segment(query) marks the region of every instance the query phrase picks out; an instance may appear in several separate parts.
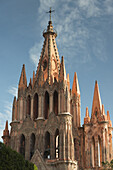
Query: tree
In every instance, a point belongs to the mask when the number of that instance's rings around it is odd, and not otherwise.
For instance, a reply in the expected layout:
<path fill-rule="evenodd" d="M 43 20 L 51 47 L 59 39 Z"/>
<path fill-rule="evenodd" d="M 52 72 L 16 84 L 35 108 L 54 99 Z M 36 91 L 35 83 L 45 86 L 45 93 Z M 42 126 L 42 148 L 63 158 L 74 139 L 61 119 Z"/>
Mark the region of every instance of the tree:
<path fill-rule="evenodd" d="M 37 170 L 36 164 L 35 166 L 34 164 L 30 162 L 25 160 L 23 156 L 15 151 L 13 151 L 10 147 L 6 147 L 3 143 L 0 142 L 0 170 L 35 170 L 33 169 Z"/>
<path fill-rule="evenodd" d="M 102 167 L 103 165 L 104 170 L 109 170 L 113 169 L 113 158 L 110 163 L 108 161 L 104 162 L 102 162 Z"/>

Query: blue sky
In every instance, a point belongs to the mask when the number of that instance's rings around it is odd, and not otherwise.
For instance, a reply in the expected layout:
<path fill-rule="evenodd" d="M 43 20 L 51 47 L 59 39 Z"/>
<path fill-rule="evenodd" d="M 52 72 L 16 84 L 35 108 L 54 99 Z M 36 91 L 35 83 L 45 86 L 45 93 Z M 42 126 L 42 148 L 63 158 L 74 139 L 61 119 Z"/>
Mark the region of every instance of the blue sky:
<path fill-rule="evenodd" d="M 83 120 L 85 113 L 86 106 L 88 106 L 90 115 L 91 115 L 91 111 L 95 81 L 96 79 L 98 81 L 102 103 L 104 103 L 105 111 L 109 110 L 112 122 L 113 122 L 113 0 L 9 0 L 0 0 L 0 137 L 2 133 L 3 128 L 4 130 L 5 122 L 7 119 L 11 122 L 12 110 L 13 96 L 17 94 L 17 89 L 21 71 L 23 63 L 26 67 L 27 80 L 29 84 L 30 77 L 32 77 L 33 70 L 37 71 L 36 70 L 42 47 L 44 39 L 42 35 L 43 30 L 47 27 L 49 17 L 46 13 L 51 6 L 55 11 L 52 15 L 53 26 L 57 31 L 58 35 L 56 39 L 58 49 L 60 57 L 63 55 L 65 60 L 66 72 L 70 74 L 71 88 L 73 83 L 74 72 L 77 72 L 80 88 L 81 94 L 81 124 L 83 124 Z"/>

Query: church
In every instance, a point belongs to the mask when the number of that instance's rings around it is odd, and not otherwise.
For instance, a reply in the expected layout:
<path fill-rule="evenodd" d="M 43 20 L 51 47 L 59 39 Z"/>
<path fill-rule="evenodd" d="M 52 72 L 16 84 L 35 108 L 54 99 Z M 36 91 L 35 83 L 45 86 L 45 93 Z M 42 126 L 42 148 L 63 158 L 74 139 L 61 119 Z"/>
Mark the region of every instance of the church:
<path fill-rule="evenodd" d="M 52 24 L 51 17 L 48 23 L 47 29 L 43 31 L 44 42 L 42 50 L 36 72 L 33 71 L 33 75 L 29 82 L 27 83 L 26 73 L 25 69 L 25 65 L 23 65 L 19 81 L 18 88 L 18 96 L 14 98 L 12 110 L 12 116 L 11 129 L 10 134 L 8 128 L 8 121 L 6 121 L 5 129 L 2 136 L 4 144 L 11 147 L 14 150 L 20 153 L 24 156 L 26 160 L 30 160 L 31 162 L 35 163 L 39 170 L 82 170 L 101 169 L 102 165 L 102 162 L 109 161 L 113 159 L 112 148 L 112 123 L 110 119 L 109 111 L 105 114 L 104 106 L 101 101 L 98 83 L 99 82 L 95 81 L 95 85 L 92 105 L 91 118 L 89 115 L 88 107 L 86 107 L 86 113 L 84 119 L 84 123 L 81 127 L 81 97 L 80 93 L 79 84 L 76 71 L 74 74 L 72 89 L 70 87 L 70 83 L 69 74 L 66 74 L 66 70 L 64 62 L 64 57 L 62 56 L 60 61 L 59 55 L 56 42 L 57 33 L 54 29 Z M 51 8 L 50 10 L 50 17 L 51 15 Z"/>

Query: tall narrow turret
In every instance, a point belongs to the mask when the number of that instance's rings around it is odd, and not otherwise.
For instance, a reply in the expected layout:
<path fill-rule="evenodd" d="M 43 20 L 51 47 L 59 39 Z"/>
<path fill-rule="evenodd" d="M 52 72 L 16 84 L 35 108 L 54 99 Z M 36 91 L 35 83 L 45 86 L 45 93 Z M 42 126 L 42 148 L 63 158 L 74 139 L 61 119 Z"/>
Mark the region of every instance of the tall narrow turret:
<path fill-rule="evenodd" d="M 3 137 L 2 135 L 3 143 L 8 146 L 9 144 L 9 139 L 10 139 L 8 127 L 8 121 L 6 121 L 5 130 L 3 132 Z"/>
<path fill-rule="evenodd" d="M 72 89 L 72 98 L 74 105 L 73 121 L 75 127 L 80 127 L 81 121 L 81 114 L 80 107 L 81 103 L 80 98 L 80 92 L 78 80 L 76 71 L 74 74 L 73 84 Z"/>

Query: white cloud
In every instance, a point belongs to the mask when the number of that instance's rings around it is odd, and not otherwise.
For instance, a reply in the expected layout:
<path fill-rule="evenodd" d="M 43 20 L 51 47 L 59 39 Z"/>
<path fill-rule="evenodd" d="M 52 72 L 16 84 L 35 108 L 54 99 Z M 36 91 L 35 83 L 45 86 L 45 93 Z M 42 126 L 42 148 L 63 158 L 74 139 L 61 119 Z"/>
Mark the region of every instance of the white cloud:
<path fill-rule="evenodd" d="M 76 63 L 82 64 L 87 63 L 92 61 L 92 52 L 96 58 L 103 62 L 107 61 L 107 57 L 104 53 L 105 45 L 103 41 L 104 33 L 105 32 L 100 32 L 99 24 L 104 26 L 102 19 L 106 16 L 104 15 L 109 16 L 109 14 L 113 14 L 113 1 L 111 0 L 106 0 L 102 1 L 98 0 L 75 0 L 77 1 L 69 0 L 56 0 L 58 1 L 52 0 L 40 0 L 40 4 L 38 8 L 38 24 L 39 22 L 42 28 L 42 30 L 47 27 L 48 16 L 49 15 L 45 13 L 49 10 L 50 6 L 55 10 L 55 12 L 52 16 L 53 25 L 56 30 L 57 30 L 58 34 L 57 42 L 59 43 L 58 45 L 58 49 L 62 56 L 63 54 L 67 62 L 69 57 L 74 59 Z M 37 43 L 29 50 L 29 54 L 32 61 L 35 65 L 36 67 L 38 64 L 38 60 L 41 54 L 41 52 L 43 40 L 42 41 L 42 42 Z"/>
<path fill-rule="evenodd" d="M 42 46 L 42 42 L 38 43 L 35 43 L 33 47 L 31 47 L 31 49 L 29 51 L 30 58 L 33 63 L 34 63 L 35 67 L 37 67 L 38 63 L 41 53 Z"/>
<path fill-rule="evenodd" d="M 12 95 L 17 97 L 18 89 L 15 87 L 13 86 L 8 89 L 8 93 Z"/>
<path fill-rule="evenodd" d="M 2 141 L 1 135 L 2 137 L 3 135 L 3 131 L 5 127 L 6 120 L 8 120 L 8 123 L 12 122 L 11 121 L 11 114 L 12 116 L 11 111 L 11 106 L 10 108 L 9 103 L 5 103 L 7 104 L 5 107 L 4 113 L 1 113 L 0 111 L 0 141 Z M 10 127 L 9 125 L 9 129 L 10 131 Z"/>

